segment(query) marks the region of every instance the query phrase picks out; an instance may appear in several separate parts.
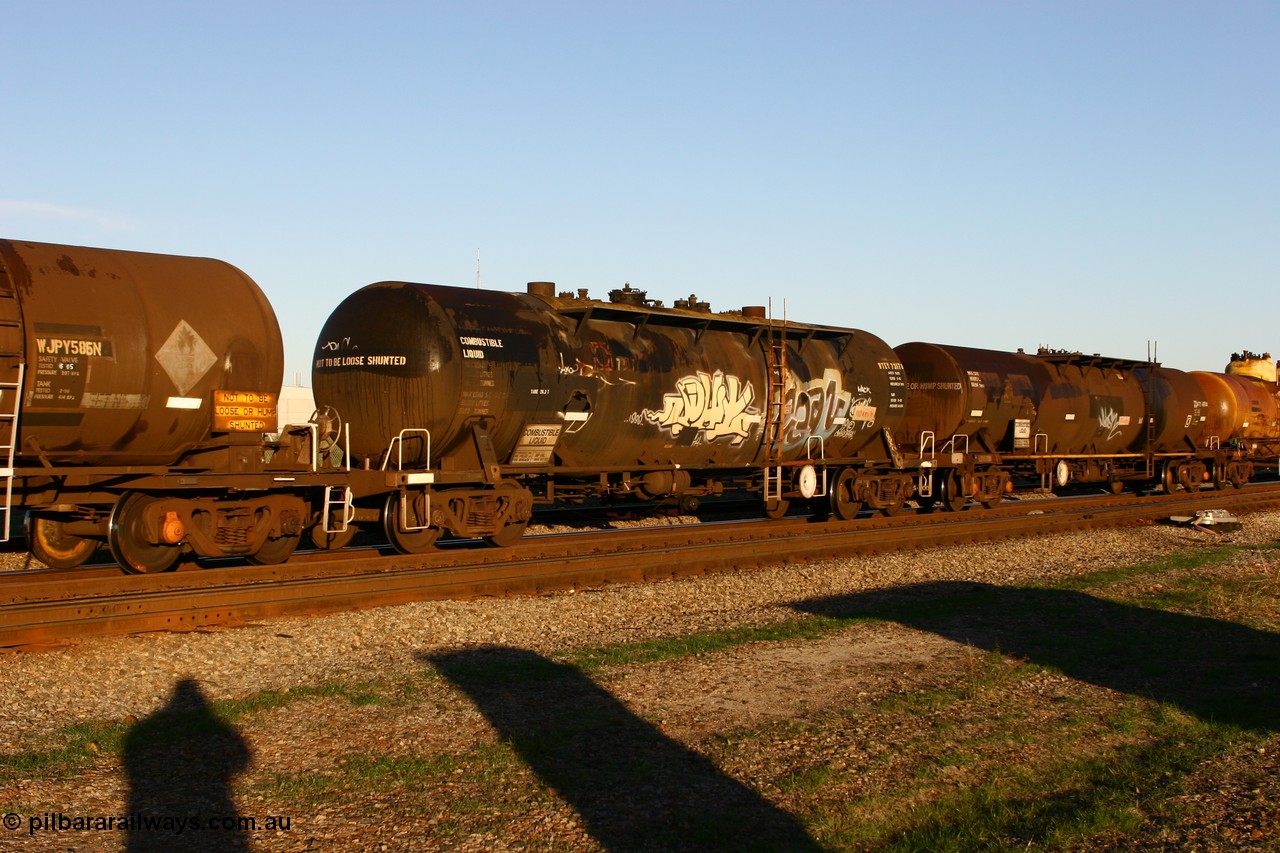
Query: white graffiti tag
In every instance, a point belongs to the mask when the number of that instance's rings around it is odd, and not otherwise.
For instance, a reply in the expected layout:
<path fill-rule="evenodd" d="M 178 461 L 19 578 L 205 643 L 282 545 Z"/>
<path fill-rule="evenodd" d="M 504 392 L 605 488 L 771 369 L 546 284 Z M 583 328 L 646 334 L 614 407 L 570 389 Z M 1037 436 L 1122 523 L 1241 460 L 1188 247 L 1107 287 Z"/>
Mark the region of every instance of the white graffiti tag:
<path fill-rule="evenodd" d="M 746 439 L 752 426 L 760 424 L 763 419 L 760 410 L 751 406 L 755 393 L 752 384 L 718 370 L 711 374 L 701 372 L 680 378 L 676 384 L 677 393 L 664 395 L 662 412 L 645 410 L 644 418 L 668 431 L 672 437 L 678 436 L 686 429 L 698 430 L 700 440 L 712 440 L 728 437 L 732 445 L 739 445 Z"/>
<path fill-rule="evenodd" d="M 1114 410 L 1106 408 L 1100 408 L 1098 417 L 1099 425 L 1099 433 L 1107 433 L 1106 438 L 1109 440 L 1113 439 L 1120 433 L 1120 416 L 1118 412 Z"/>
<path fill-rule="evenodd" d="M 803 446 L 810 436 L 829 438 L 847 421 L 854 404 L 851 394 L 843 389 L 841 374 L 837 370 L 828 368 L 820 379 L 811 380 L 803 384 L 788 385 L 785 409 L 787 413 L 783 426 L 783 444 L 788 450 Z M 858 401 L 860 410 L 869 409 L 870 397 Z"/>

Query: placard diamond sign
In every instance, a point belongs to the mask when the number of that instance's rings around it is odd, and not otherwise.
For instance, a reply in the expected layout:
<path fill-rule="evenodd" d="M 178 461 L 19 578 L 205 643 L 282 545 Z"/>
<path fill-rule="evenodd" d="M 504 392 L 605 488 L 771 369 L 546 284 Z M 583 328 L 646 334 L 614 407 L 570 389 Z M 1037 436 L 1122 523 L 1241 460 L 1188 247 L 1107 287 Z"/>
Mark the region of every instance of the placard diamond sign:
<path fill-rule="evenodd" d="M 217 356 L 185 320 L 181 320 L 155 356 L 177 388 L 179 394 L 185 395 L 207 372 L 217 360 Z"/>

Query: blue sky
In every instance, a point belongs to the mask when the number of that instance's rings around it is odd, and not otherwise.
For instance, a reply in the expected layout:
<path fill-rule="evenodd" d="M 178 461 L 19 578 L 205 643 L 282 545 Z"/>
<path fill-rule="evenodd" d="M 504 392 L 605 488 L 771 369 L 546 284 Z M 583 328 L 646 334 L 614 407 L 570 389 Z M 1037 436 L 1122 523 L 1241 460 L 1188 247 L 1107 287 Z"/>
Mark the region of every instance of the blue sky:
<path fill-rule="evenodd" d="M 867 328 L 894 345 L 915 339 L 1001 349 L 1054 347 L 1140 359 L 1154 340 L 1166 365 L 1219 370 L 1234 349 L 1280 350 L 1280 93 L 1280 3 L 1268 2 L 536 2 L 84 2 L 0 0 L 0 94 L 7 109 L 0 141 L 0 236 L 217 257 L 245 269 L 273 300 L 286 339 L 287 379 L 308 373 L 315 336 L 334 305 L 364 283 L 392 279 L 475 286 L 477 249 L 485 288 L 516 290 L 537 279 L 601 296 L 626 281 L 667 302 L 695 293 L 718 309 L 785 300 L 788 319 Z"/>

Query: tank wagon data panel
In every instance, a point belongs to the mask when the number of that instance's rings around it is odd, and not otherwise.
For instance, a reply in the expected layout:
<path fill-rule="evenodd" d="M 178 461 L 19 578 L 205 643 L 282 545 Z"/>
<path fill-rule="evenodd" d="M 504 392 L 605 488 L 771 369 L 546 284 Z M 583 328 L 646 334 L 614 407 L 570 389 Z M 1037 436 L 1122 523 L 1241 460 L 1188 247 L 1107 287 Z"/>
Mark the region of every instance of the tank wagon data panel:
<path fill-rule="evenodd" d="M 112 340 L 104 338 L 101 327 L 66 324 L 36 323 L 33 325 L 36 358 L 34 363 L 35 381 L 30 396 L 32 405 L 54 408 L 76 408 L 85 402 L 85 392 L 91 359 L 113 358 Z M 141 408 L 142 402 L 136 402 L 131 408 Z"/>

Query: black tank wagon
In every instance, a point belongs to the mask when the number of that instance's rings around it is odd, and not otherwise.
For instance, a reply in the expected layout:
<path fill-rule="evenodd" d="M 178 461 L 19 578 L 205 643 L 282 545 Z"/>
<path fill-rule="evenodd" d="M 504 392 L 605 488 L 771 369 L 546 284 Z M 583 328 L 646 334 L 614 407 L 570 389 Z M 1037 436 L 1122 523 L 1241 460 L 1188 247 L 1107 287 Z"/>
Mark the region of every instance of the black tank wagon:
<path fill-rule="evenodd" d="M 693 296 L 668 309 L 629 287 L 613 291 L 608 302 L 555 292 L 550 283 L 532 283 L 524 295 L 398 282 L 383 282 L 356 291 L 333 312 L 320 335 L 312 373 L 317 407 L 335 413 L 349 429 L 356 522 L 379 521 L 393 545 L 407 553 L 428 547 L 442 531 L 507 543 L 522 533 L 535 502 L 646 500 L 674 502 L 688 508 L 731 485 L 757 491 L 771 514 L 783 514 L 791 501 L 835 498 L 837 512 L 850 518 L 862 503 L 892 510 L 911 495 L 911 476 L 894 467 L 891 433 L 904 407 L 903 374 L 891 347 L 870 332 L 769 321 L 763 308 L 716 314 Z"/>

